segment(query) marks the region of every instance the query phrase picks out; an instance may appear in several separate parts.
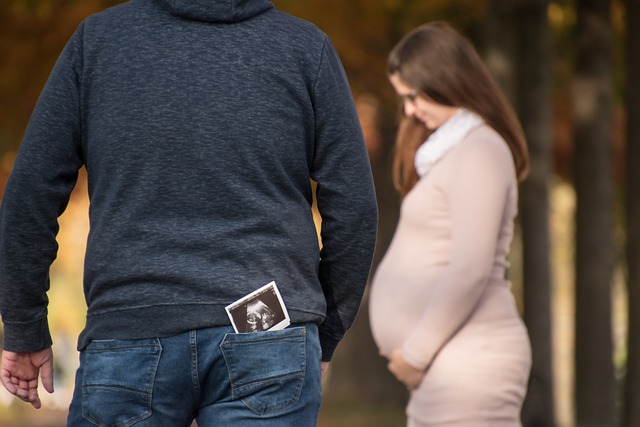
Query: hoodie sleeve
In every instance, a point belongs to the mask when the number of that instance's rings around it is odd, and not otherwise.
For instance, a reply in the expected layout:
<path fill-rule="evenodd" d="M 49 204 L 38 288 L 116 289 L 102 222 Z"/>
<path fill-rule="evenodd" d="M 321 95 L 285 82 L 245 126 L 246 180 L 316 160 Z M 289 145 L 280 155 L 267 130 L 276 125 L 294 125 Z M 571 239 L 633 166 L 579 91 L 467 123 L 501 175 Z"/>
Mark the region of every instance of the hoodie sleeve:
<path fill-rule="evenodd" d="M 377 226 L 377 208 L 370 166 L 360 123 L 347 79 L 337 54 L 330 41 L 325 38 L 323 52 L 315 85 L 314 97 L 316 121 L 315 126 L 315 149 L 311 173 L 312 178 L 317 182 L 317 201 L 322 220 L 321 236 L 322 244 L 319 277 L 327 303 L 326 318 L 320 326 L 320 337 L 324 361 L 331 360 L 336 347 L 353 322 L 359 308 L 368 277 L 374 249 Z"/>
<path fill-rule="evenodd" d="M 47 316 L 49 280 L 49 269 L 57 253 L 58 218 L 66 208 L 70 194 L 76 183 L 78 171 L 82 164 L 80 104 L 80 80 L 82 65 L 82 24 L 65 47 L 52 71 L 33 112 L 10 176 L 4 191 L 0 212 L 0 311 L 4 325 L 4 350 L 23 352 L 38 351 L 51 345 Z"/>

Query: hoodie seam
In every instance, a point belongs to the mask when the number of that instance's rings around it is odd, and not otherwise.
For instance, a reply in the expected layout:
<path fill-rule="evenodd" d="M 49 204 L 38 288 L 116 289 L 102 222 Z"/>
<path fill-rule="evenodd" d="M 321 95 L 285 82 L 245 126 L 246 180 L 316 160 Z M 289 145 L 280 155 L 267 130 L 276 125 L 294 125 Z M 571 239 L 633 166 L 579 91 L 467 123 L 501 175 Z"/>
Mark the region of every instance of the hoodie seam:
<path fill-rule="evenodd" d="M 313 95 L 314 99 L 316 98 L 317 94 L 317 88 L 318 82 L 320 79 L 320 75 L 324 59 L 327 42 L 327 37 L 325 34 L 323 38 L 323 43 L 317 68 L 315 80 L 313 86 Z"/>

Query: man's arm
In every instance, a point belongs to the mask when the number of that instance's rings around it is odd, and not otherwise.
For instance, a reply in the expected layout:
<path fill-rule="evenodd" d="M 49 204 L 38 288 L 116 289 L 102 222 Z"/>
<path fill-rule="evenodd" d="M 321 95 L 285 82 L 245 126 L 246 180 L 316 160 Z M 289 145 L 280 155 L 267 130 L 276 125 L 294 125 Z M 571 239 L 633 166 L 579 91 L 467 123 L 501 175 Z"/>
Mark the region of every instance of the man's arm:
<path fill-rule="evenodd" d="M 82 26 L 65 47 L 49 77 L 33 112 L 10 176 L 5 187 L 0 212 L 0 311 L 4 327 L 3 349 L 20 353 L 37 352 L 52 345 L 47 320 L 47 313 L 50 267 L 57 254 L 56 235 L 59 227 L 57 219 L 65 210 L 82 164 L 80 102 L 80 86 L 82 59 Z"/>
<path fill-rule="evenodd" d="M 352 324 L 358 311 L 367 281 L 374 250 L 377 227 L 377 207 L 370 165 L 359 118 L 347 79 L 337 54 L 330 41 L 326 38 L 314 91 L 314 100 L 316 119 L 316 141 L 311 176 L 317 183 L 317 201 L 322 220 L 321 234 L 322 244 L 319 277 L 327 303 L 326 317 L 319 330 L 324 362 L 330 360 L 337 345 Z"/>

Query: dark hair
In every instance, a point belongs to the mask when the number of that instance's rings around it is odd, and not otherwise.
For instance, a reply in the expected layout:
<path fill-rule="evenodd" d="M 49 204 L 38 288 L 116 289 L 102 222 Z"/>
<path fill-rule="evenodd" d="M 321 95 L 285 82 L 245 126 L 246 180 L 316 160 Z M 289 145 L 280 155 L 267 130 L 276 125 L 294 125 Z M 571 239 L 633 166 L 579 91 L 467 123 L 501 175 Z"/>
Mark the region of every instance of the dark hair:
<path fill-rule="evenodd" d="M 437 103 L 449 106 L 462 107 L 479 115 L 490 126 L 504 138 L 512 153 L 518 179 L 522 180 L 526 177 L 529 167 L 529 157 L 525 137 L 517 117 L 512 107 L 498 86 L 472 44 L 448 24 L 441 22 L 433 22 L 421 26 L 409 33 L 393 48 L 388 57 L 388 74 L 397 76 L 404 82 Z M 395 187 L 404 195 L 414 186 L 418 179 L 413 163 L 415 152 L 430 132 L 425 126 L 414 118 L 405 116 L 400 123 L 397 139 L 393 173 Z"/>

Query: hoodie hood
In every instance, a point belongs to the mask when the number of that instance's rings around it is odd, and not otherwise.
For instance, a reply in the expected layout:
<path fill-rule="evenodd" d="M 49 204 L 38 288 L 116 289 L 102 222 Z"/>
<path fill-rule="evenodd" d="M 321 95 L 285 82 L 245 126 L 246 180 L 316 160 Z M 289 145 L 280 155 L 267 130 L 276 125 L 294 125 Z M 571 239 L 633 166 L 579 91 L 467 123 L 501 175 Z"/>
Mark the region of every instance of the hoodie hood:
<path fill-rule="evenodd" d="M 232 23 L 248 19 L 260 14 L 274 7 L 271 0 L 159 0 L 161 4 L 169 10 L 172 14 L 183 18 L 209 22 L 224 23 Z"/>

